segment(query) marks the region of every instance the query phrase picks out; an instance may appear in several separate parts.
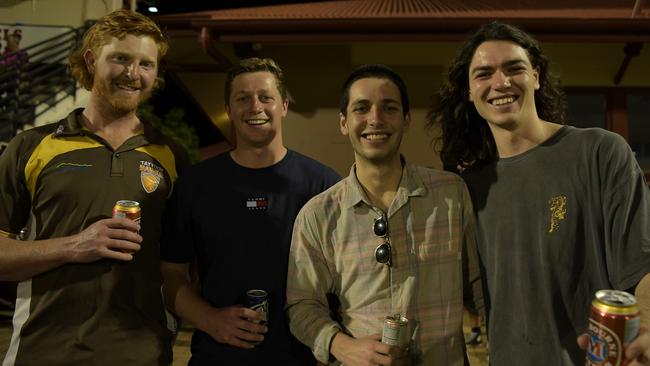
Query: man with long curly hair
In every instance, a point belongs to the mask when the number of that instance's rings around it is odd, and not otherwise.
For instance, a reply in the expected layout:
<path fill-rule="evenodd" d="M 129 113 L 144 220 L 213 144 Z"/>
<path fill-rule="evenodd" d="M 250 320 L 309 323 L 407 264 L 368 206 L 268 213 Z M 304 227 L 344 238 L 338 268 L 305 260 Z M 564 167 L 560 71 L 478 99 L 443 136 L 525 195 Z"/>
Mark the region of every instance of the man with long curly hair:
<path fill-rule="evenodd" d="M 167 49 L 167 42 L 156 23 L 137 13 L 123 10 L 111 13 L 98 20 L 85 35 L 81 47 L 69 56 L 71 69 L 80 84 L 92 93 L 87 107 L 76 110 L 59 122 L 31 129 L 15 137 L 0 158 L 0 243 L 0 280 L 19 281 L 12 337 L 3 365 L 168 365 L 172 362 L 171 341 L 160 291 L 159 252 L 158 240 L 162 211 L 180 169 L 188 164 L 187 157 L 135 113 L 138 105 L 148 98 L 158 84 L 158 64 Z M 140 202 L 142 220 L 137 222 L 124 218 L 111 218 L 114 204 L 123 199 Z M 15 239 L 28 222 L 32 224 L 34 240 L 20 241 Z"/>
<path fill-rule="evenodd" d="M 489 294 L 488 331 L 491 365 L 579 365 L 584 363 L 587 337 L 582 334 L 587 328 L 590 303 L 597 290 L 610 288 L 635 292 L 643 313 L 650 314 L 650 194 L 642 172 L 626 142 L 616 134 L 598 128 L 580 129 L 565 125 L 565 98 L 556 81 L 549 71 L 548 62 L 536 40 L 516 27 L 494 21 L 481 27 L 466 42 L 453 62 L 446 82 L 429 114 L 429 124 L 441 126 L 441 158 L 446 169 L 461 171 L 468 185 L 478 220 L 479 250 Z M 626 350 L 627 357 L 648 363 L 650 337 L 644 332 Z M 648 327 L 650 316 L 644 315 L 643 321 Z"/>

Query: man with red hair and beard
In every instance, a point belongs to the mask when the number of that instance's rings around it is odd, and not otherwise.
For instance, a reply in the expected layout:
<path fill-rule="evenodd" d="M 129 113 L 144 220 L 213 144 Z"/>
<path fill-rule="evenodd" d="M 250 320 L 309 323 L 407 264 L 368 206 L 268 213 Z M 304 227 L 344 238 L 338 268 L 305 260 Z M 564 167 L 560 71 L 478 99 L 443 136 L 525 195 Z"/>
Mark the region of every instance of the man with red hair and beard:
<path fill-rule="evenodd" d="M 159 247 L 160 218 L 179 171 L 188 164 L 187 157 L 135 113 L 137 108 L 161 82 L 158 78 L 158 66 L 168 47 L 167 41 L 156 24 L 138 13 L 121 10 L 104 16 L 85 34 L 82 45 L 69 58 L 72 72 L 83 87 L 92 92 L 87 108 L 76 110 L 59 122 L 31 129 L 15 137 L 0 158 L 0 203 L 0 280 L 19 281 L 12 339 L 3 365 L 168 365 L 172 363 L 171 333 L 168 329 L 160 292 Z M 142 220 L 138 222 L 123 218 L 111 218 L 114 204 L 123 199 L 140 202 Z M 33 231 L 30 241 L 20 241 L 15 238 L 29 221 Z"/>

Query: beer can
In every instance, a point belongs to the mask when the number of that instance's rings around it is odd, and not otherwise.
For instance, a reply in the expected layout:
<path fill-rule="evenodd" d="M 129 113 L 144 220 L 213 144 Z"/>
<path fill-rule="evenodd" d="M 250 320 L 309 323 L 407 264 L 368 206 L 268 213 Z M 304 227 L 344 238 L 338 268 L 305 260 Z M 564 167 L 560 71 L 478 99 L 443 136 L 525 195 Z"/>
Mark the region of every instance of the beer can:
<path fill-rule="evenodd" d="M 251 289 L 246 292 L 246 297 L 247 307 L 258 312 L 261 316 L 262 321 L 255 321 L 255 322 L 263 325 L 268 322 L 268 294 L 265 290 L 255 289 Z"/>
<path fill-rule="evenodd" d="M 626 359 L 624 353 L 625 347 L 635 339 L 639 333 L 640 321 L 640 314 L 635 297 L 627 292 L 615 290 L 601 290 L 596 292 L 591 308 L 588 328 L 589 342 L 587 350 L 585 365 L 622 366 L 628 365 L 631 361 Z"/>
<path fill-rule="evenodd" d="M 397 314 L 393 316 L 387 316 L 384 321 L 382 336 L 382 343 L 403 348 L 407 347 L 409 343 L 408 330 L 408 319 L 400 314 Z"/>
<path fill-rule="evenodd" d="M 141 218 L 141 210 L 139 202 L 130 200 L 118 200 L 113 208 L 112 215 L 113 218 L 127 218 L 139 223 Z M 124 252 L 131 254 L 134 252 L 130 250 L 124 250 Z"/>
<path fill-rule="evenodd" d="M 141 214 L 141 210 L 139 202 L 130 200 L 118 200 L 115 205 L 112 212 L 114 218 L 128 218 L 136 222 L 140 223 Z"/>

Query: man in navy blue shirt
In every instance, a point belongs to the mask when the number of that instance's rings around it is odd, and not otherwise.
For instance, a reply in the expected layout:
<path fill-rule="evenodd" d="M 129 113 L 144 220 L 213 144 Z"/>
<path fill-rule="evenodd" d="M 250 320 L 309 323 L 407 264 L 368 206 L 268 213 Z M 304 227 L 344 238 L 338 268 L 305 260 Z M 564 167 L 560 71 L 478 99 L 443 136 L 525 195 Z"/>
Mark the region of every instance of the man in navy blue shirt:
<path fill-rule="evenodd" d="M 228 72 L 225 90 L 227 112 L 236 134 L 236 149 L 196 165 L 180 178 L 165 219 L 161 242 L 162 258 L 161 268 L 164 279 L 163 291 L 167 305 L 171 310 L 198 328 L 193 337 L 191 365 L 314 365 L 315 361 L 308 348 L 298 342 L 289 332 L 284 311 L 287 265 L 293 222 L 300 208 L 313 196 L 328 188 L 340 179 L 338 174 L 318 162 L 286 148 L 282 141 L 281 123 L 288 110 L 288 100 L 281 69 L 272 59 L 244 59 Z M 259 324 L 259 313 L 244 307 L 246 290 L 261 289 L 268 293 L 269 308 L 267 325 Z M 194 288 L 190 281 L 190 269 L 195 260 L 200 289 Z"/>

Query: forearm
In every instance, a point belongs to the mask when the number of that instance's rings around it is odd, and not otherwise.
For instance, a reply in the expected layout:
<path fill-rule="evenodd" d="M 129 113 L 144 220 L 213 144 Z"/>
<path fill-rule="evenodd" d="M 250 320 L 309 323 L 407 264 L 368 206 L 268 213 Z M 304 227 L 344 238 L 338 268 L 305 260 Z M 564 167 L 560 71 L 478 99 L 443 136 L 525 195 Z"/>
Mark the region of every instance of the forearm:
<path fill-rule="evenodd" d="M 637 299 L 637 301 L 641 314 L 641 325 L 650 330 L 650 273 L 644 276 L 638 284 L 635 291 L 635 295 Z"/>
<path fill-rule="evenodd" d="M 160 266 L 163 276 L 163 294 L 166 307 L 178 316 L 187 321 L 200 330 L 207 332 L 207 315 L 212 307 L 208 302 L 201 298 L 192 285 L 190 280 L 188 267 L 184 267 L 184 265 L 168 265 L 166 266 L 183 266 L 184 270 L 177 270 L 171 271 L 164 265 Z"/>
<path fill-rule="evenodd" d="M 69 252 L 67 249 L 74 240 L 74 237 L 64 237 L 60 238 L 36 241 L 20 241 L 4 237 L 0 237 L 0 267 L 0 280 L 7 281 L 22 281 L 48 271 L 68 262 L 69 260 Z"/>
<path fill-rule="evenodd" d="M 311 348 L 316 358 L 322 362 L 327 363 L 330 358 L 330 346 L 335 335 L 341 331 L 341 326 L 330 317 L 329 310 L 325 305 L 312 300 L 303 300 L 296 303 L 288 299 L 287 311 L 290 330 L 295 337 L 304 344 Z"/>
<path fill-rule="evenodd" d="M 209 318 L 209 313 L 214 307 L 205 300 L 199 296 L 194 288 L 188 283 L 180 287 L 177 293 L 175 304 L 175 313 L 183 319 L 187 321 L 196 328 L 207 333 L 211 333 L 215 330 L 210 328 L 207 321 Z"/>
<path fill-rule="evenodd" d="M 311 214 L 306 215 L 313 221 L 306 220 L 302 210 L 295 221 L 288 266 L 286 298 L 286 308 L 290 331 L 301 342 L 309 347 L 319 362 L 328 363 L 330 356 L 330 347 L 332 339 L 342 326 L 332 319 L 330 305 L 326 294 L 333 292 L 333 282 L 330 269 L 321 244 L 327 236 L 322 234 L 316 234 L 320 224 Z"/>
<path fill-rule="evenodd" d="M 463 261 L 463 284 L 464 306 L 475 312 L 479 312 L 484 316 L 484 296 L 482 284 L 479 255 L 477 245 L 477 240 L 476 225 L 472 203 L 467 189 L 463 186 L 462 194 L 463 200 L 463 231 L 461 235 L 463 236 L 463 251 L 462 255 Z"/>

